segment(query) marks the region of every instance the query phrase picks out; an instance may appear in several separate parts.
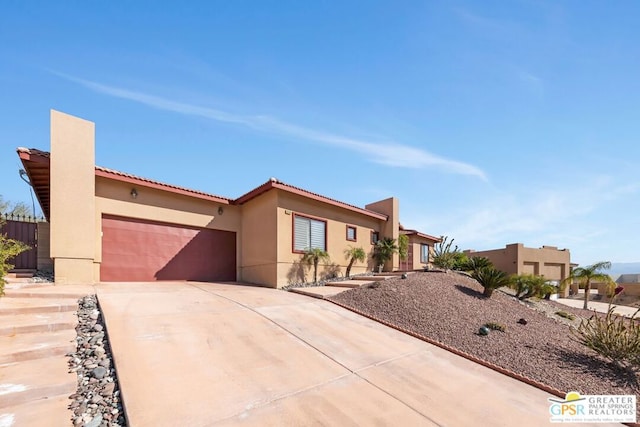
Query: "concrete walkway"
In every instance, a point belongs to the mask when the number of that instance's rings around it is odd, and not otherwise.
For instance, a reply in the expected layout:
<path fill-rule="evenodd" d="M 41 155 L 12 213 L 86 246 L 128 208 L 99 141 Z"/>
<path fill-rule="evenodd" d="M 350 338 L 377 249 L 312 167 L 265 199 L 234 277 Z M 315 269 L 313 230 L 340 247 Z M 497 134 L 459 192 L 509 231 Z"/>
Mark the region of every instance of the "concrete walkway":
<path fill-rule="evenodd" d="M 114 284 L 96 286 L 112 348 L 130 426 L 293 425 L 360 425 L 539 426 L 549 424 L 549 394 L 324 301 L 277 290 L 228 284 L 180 283 Z"/>
<path fill-rule="evenodd" d="M 631 317 L 638 311 L 638 307 L 632 307 L 620 305 L 613 304 L 614 308 L 614 313 L 620 315 L 627 317 Z M 557 302 L 571 307 L 583 309 L 584 299 L 576 299 L 560 298 L 556 300 Z M 609 309 L 609 303 L 600 302 L 594 301 L 589 301 L 588 306 L 589 310 L 594 310 L 603 313 L 607 313 Z M 635 316 L 640 318 L 640 314 Z"/>

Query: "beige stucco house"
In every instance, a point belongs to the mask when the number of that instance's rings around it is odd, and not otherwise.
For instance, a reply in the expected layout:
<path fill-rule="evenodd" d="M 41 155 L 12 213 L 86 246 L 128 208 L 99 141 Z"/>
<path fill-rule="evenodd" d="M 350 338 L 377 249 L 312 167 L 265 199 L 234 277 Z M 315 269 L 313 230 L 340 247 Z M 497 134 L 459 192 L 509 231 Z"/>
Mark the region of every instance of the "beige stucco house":
<path fill-rule="evenodd" d="M 572 265 L 570 259 L 570 251 L 567 249 L 559 249 L 554 246 L 543 246 L 540 248 L 529 248 L 520 243 L 506 245 L 506 248 L 480 251 L 470 250 L 463 251 L 470 257 L 486 257 L 493 263 L 496 268 L 508 274 L 533 274 L 543 276 L 550 281 L 559 283 L 570 275 Z"/>
<path fill-rule="evenodd" d="M 624 289 L 624 295 L 629 296 L 640 296 L 640 274 L 621 274 L 616 280 L 614 286 L 622 286 Z M 593 287 L 597 287 L 599 295 L 608 295 L 612 287 L 610 284 L 604 283 L 598 283 Z"/>
<path fill-rule="evenodd" d="M 403 266 L 418 269 L 428 265 L 431 248 L 440 239 L 412 230 L 402 230 L 399 224 L 399 202 L 394 197 L 369 204 L 363 208 L 339 201 L 272 179 L 236 199 L 232 199 L 159 182 L 95 165 L 94 123 L 59 112 L 51 111 L 51 151 L 18 148 L 18 154 L 29 176 L 43 211 L 50 224 L 49 256 L 53 261 L 56 284 L 117 281 L 188 280 L 217 281 L 238 281 L 274 287 L 280 287 L 304 281 L 308 272 L 300 263 L 304 248 L 319 247 L 330 253 L 331 261 L 320 273 L 326 275 L 342 275 L 348 262 L 343 252 L 351 246 L 360 247 L 371 253 L 376 240 L 385 237 L 397 239 L 400 233 L 409 235 L 411 258 Z M 354 264 L 352 274 L 370 271 L 374 268 L 370 259 L 366 263 Z M 397 255 L 384 267 L 387 271 L 400 269 L 400 263 Z"/>

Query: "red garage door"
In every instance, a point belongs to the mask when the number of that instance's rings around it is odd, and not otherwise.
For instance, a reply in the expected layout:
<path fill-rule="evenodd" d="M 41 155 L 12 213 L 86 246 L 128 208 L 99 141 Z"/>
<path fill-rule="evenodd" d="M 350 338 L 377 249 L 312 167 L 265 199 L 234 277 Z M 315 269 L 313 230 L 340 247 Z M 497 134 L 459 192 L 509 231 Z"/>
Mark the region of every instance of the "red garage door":
<path fill-rule="evenodd" d="M 222 281 L 236 281 L 236 233 L 224 231 L 189 227 L 129 218 L 104 215 L 102 219 L 102 246 L 101 281 L 144 281 L 167 280 Z"/>

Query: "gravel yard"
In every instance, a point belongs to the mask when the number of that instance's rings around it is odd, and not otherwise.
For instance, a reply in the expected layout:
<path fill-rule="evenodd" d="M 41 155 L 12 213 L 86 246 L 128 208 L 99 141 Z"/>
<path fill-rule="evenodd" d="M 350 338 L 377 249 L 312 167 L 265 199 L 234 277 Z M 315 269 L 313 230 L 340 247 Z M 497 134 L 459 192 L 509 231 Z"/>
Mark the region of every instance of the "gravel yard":
<path fill-rule="evenodd" d="M 411 274 L 405 280 L 397 278 L 380 282 L 378 287 L 353 289 L 334 296 L 330 299 L 400 327 L 450 346 L 564 392 L 577 391 L 582 394 L 639 394 L 638 375 L 619 370 L 587 348 L 571 339 L 570 324 L 579 324 L 579 316 L 589 318 L 593 312 L 568 307 L 552 301 L 525 303 L 498 289 L 489 300 L 481 296 L 482 288 L 475 280 L 453 272 L 445 273 L 427 272 Z M 505 332 L 491 331 L 488 336 L 478 335 L 478 329 L 487 322 L 495 322 L 506 326 Z M 573 323 L 554 314 L 559 310 L 576 315 L 577 319 Z M 517 323 L 521 319 L 526 319 L 526 324 Z"/>

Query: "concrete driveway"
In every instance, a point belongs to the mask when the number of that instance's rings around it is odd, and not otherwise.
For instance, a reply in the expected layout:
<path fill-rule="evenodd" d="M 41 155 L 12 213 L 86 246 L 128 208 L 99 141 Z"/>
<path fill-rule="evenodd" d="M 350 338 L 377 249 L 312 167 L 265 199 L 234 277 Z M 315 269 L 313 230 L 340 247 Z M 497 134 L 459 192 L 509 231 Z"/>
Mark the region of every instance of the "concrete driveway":
<path fill-rule="evenodd" d="M 99 285 L 97 290 L 107 327 L 130 426 L 289 425 L 293 426 L 314 425 L 349 426 L 374 425 L 446 425 L 539 426 L 548 424 L 548 394 L 327 302 L 277 290 L 228 284 L 164 283 L 130 283 Z"/>

